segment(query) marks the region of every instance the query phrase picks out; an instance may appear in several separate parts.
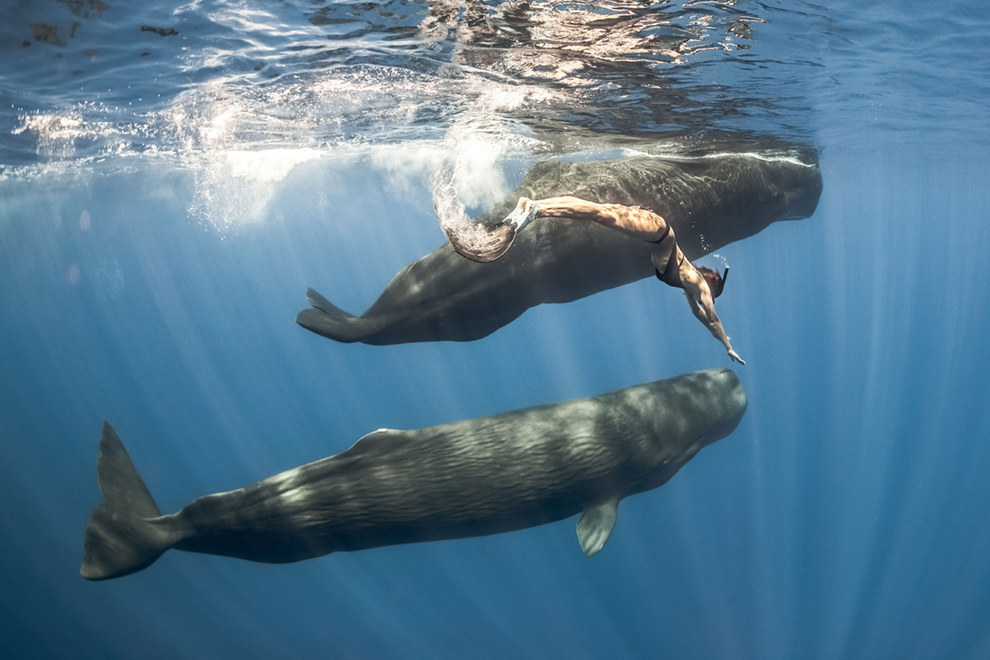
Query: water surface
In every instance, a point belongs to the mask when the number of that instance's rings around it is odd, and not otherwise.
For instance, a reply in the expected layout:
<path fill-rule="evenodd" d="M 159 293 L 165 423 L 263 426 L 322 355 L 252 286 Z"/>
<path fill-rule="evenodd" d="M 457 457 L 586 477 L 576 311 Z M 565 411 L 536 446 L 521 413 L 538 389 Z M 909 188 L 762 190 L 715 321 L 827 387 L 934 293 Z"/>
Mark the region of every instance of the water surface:
<path fill-rule="evenodd" d="M 990 528 L 987 523 L 990 418 L 984 404 L 989 309 L 984 267 L 988 238 L 988 11 L 982 3 L 613 3 L 200 2 L 146 9 L 91 1 L 16 4 L 6 10 L 0 46 L 0 489 L 5 508 L 0 588 L 5 651 L 19 657 L 842 657 L 986 657 L 990 651 Z M 825 188 L 817 213 L 719 250 L 733 273 L 717 309 L 747 366 L 737 368 L 751 403 L 737 432 L 701 453 L 663 489 L 624 501 L 609 545 L 591 561 L 582 556 L 570 521 L 500 536 L 339 554 L 283 567 L 175 552 L 130 578 L 95 585 L 78 577 L 82 530 L 96 502 L 95 456 L 101 421 L 113 422 L 163 511 L 336 452 L 377 427 L 413 428 L 601 392 L 697 369 L 728 365 L 728 359 L 674 292 L 647 280 L 565 305 L 541 306 L 482 341 L 380 347 L 334 344 L 292 323 L 310 285 L 353 313 L 366 309 L 398 269 L 444 241 L 434 207 L 438 181 L 475 214 L 502 196 L 542 157 L 604 157 L 648 145 L 698 145 L 725 132 L 801 142 L 820 151 Z"/>

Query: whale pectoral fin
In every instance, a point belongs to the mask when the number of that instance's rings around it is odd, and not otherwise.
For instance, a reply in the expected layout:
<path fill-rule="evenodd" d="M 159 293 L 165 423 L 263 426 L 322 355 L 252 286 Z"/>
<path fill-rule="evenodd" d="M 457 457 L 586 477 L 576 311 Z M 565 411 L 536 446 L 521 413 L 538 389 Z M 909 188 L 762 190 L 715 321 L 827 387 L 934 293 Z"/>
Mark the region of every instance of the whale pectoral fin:
<path fill-rule="evenodd" d="M 591 557 L 601 550 L 613 530 L 617 517 L 618 498 L 614 498 L 587 508 L 582 513 L 577 523 L 577 533 L 580 545 L 586 556 Z"/>

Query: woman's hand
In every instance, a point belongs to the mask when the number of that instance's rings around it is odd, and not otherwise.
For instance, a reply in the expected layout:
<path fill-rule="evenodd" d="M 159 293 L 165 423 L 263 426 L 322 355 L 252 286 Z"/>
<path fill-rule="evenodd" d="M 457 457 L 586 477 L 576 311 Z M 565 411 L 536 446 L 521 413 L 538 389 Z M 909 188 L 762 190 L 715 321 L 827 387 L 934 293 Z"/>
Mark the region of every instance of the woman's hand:
<path fill-rule="evenodd" d="M 729 356 L 732 360 L 744 365 L 746 364 L 744 360 L 730 347 L 728 347 L 727 352 Z"/>

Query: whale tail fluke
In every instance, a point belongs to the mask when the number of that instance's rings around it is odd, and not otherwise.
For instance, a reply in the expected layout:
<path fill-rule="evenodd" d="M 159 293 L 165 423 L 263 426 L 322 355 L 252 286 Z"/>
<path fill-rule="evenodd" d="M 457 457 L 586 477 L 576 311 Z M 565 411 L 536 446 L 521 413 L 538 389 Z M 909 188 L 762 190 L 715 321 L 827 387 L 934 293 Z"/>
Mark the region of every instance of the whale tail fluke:
<path fill-rule="evenodd" d="M 105 500 L 93 510 L 85 532 L 83 559 L 80 572 L 83 577 L 92 580 L 108 579 L 129 574 L 147 567 L 172 545 L 167 528 L 162 524 L 162 515 L 113 428 L 105 421 L 101 440 L 97 466 L 99 486 Z"/>
<path fill-rule="evenodd" d="M 296 319 L 297 324 L 317 334 L 340 342 L 349 343 L 360 341 L 368 334 L 361 318 L 350 314 L 338 308 L 314 289 L 310 288 L 307 291 L 307 301 L 311 307 L 300 312 Z"/>

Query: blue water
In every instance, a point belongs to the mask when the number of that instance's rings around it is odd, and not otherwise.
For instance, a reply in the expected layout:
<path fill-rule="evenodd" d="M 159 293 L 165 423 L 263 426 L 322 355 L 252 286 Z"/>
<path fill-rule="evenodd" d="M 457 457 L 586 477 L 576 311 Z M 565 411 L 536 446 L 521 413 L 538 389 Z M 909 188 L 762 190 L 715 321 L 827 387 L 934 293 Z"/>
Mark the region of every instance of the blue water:
<path fill-rule="evenodd" d="M 5 7 L 0 46 L 0 644 L 4 657 L 380 657 L 990 658 L 990 414 L 986 405 L 990 309 L 985 262 L 990 242 L 990 77 L 990 11 L 983 2 L 828 3 L 330 3 L 291 1 L 277 3 L 209 1 L 147 9 L 95 2 L 15 3 Z M 729 362 L 671 290 L 646 280 L 570 303 L 538 307 L 482 341 L 384 346 L 334 344 L 292 323 L 311 285 L 348 311 L 363 312 L 399 268 L 443 243 L 433 199 L 436 171 L 450 165 L 463 203 L 476 212 L 513 188 L 537 159 L 714 131 L 772 135 L 818 148 L 825 189 L 812 219 L 780 224 L 718 251 L 733 271 L 717 309 L 746 365 L 736 368 L 749 394 L 749 409 L 735 433 L 697 455 L 667 486 L 623 501 L 611 541 L 593 560 L 580 553 L 571 521 L 493 537 L 376 549 L 278 566 L 172 551 L 143 573 L 99 584 L 78 577 L 83 528 L 99 497 L 94 463 L 102 420 L 112 421 L 162 509 L 173 512 L 200 495 L 230 489 L 341 450 L 378 427 L 414 428 L 606 391 Z"/>

